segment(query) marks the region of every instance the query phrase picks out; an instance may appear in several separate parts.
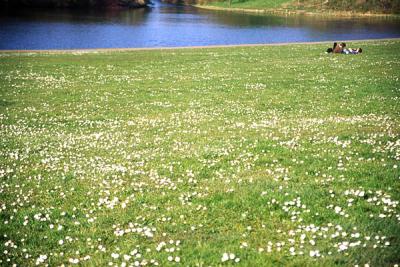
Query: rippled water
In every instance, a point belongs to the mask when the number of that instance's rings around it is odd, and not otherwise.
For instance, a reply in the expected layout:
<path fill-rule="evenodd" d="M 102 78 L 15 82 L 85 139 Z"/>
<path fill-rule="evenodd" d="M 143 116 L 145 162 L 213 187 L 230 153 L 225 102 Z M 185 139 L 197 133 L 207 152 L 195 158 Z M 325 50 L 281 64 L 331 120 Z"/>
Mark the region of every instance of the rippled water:
<path fill-rule="evenodd" d="M 364 39 L 400 37 L 400 19 L 392 19 L 361 18 L 353 19 L 341 19 L 304 16 L 267 16 L 210 11 L 187 6 L 179 6 L 157 3 L 152 8 L 133 10 L 74 11 L 70 10 L 33 10 L 3 11 L 0 15 L 0 49 L 54 49 L 155 47 L 191 46 L 237 44 L 253 44 L 266 43 Z"/>

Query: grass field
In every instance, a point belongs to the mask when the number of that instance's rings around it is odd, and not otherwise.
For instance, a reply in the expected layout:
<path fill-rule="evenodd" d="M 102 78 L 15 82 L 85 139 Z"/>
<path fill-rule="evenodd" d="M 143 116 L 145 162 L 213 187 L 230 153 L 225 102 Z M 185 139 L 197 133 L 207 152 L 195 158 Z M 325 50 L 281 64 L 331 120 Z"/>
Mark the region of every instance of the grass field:
<path fill-rule="evenodd" d="M 345 266 L 394 266 L 400 263 L 400 81 L 400 41 L 387 40 L 347 44 L 355 47 L 362 46 L 365 52 L 359 55 L 324 54 L 328 44 L 113 52 L 21 53 L 0 52 L 0 266 L 46 266 L 77 265 L 86 266 Z"/>
<path fill-rule="evenodd" d="M 400 1 L 376 0 L 331 0 L 327 1 L 319 0 L 231 0 L 215 1 L 200 0 L 200 2 L 207 6 L 223 8 L 229 8 L 230 10 L 239 9 L 261 10 L 292 12 L 298 10 L 306 11 L 318 14 L 329 14 L 333 12 L 336 15 L 343 15 L 345 14 L 340 12 L 346 12 L 355 13 L 360 15 L 364 13 L 373 14 L 400 14 Z"/>
<path fill-rule="evenodd" d="M 268 0 L 269 1 L 263 0 L 255 0 L 247 1 L 233 0 L 231 1 L 231 2 L 228 0 L 224 1 L 207 2 L 207 5 L 222 7 L 243 8 L 255 9 L 266 8 L 278 8 L 282 7 L 283 4 L 287 5 L 291 4 L 292 0 L 280 0 L 276 1 Z"/>
<path fill-rule="evenodd" d="M 219 7 L 234 8 L 258 9 L 264 9 L 279 8 L 283 5 L 289 5 L 294 1 L 288 0 L 276 0 L 278 1 L 270 0 L 255 0 L 247 1 L 233 0 L 231 1 L 231 2 L 228 0 L 224 1 L 207 2 L 207 5 L 215 6 Z"/>

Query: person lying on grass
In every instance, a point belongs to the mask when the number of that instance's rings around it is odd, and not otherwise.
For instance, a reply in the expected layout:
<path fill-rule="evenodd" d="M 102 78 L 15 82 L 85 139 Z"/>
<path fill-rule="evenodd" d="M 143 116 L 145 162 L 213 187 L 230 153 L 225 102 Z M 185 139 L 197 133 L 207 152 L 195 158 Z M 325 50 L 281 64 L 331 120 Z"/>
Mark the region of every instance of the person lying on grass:
<path fill-rule="evenodd" d="M 346 48 L 346 43 L 337 44 L 336 41 L 333 45 L 333 48 L 328 48 L 326 52 L 329 53 L 334 53 L 351 54 L 357 54 L 362 53 L 362 48 L 353 49 L 351 48 Z"/>
<path fill-rule="evenodd" d="M 362 53 L 362 48 L 353 49 L 351 48 L 346 48 L 340 53 L 345 54 L 357 54 Z"/>

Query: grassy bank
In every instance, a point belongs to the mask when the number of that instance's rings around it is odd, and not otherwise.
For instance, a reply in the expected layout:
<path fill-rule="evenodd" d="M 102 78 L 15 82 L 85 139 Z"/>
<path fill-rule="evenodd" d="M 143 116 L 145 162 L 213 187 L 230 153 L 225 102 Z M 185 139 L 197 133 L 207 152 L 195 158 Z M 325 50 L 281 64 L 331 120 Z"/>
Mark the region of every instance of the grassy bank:
<path fill-rule="evenodd" d="M 119 52 L 75 52 L 59 54 L 37 53 L 0 53 L 0 119 L 1 265 L 31 266 L 48 264 L 52 266 L 79 264 L 83 266 L 129 265 L 190 266 L 365 266 L 392 266 L 400 262 L 399 162 L 400 156 L 400 53 L 400 41 L 393 40 L 350 44 L 363 47 L 366 53 L 359 55 L 329 55 L 324 53 L 328 44 Z"/>
<path fill-rule="evenodd" d="M 373 0 L 374 1 L 354 0 L 347 1 L 337 0 L 330 1 L 310 0 L 281 0 L 277 1 L 267 0 L 250 0 L 246 1 L 238 0 L 228 0 L 224 1 L 215 1 L 203 2 L 197 6 L 209 9 L 232 11 L 258 13 L 298 14 L 319 15 L 342 16 L 340 17 L 351 16 L 386 16 L 397 17 L 400 12 L 400 3 L 395 1 Z"/>

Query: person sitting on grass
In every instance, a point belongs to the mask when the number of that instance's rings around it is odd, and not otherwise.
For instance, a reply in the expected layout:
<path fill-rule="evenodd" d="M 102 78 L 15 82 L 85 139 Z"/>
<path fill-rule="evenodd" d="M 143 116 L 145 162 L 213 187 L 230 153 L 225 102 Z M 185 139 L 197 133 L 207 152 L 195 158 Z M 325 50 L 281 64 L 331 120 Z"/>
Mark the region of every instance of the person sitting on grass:
<path fill-rule="evenodd" d="M 337 44 L 336 41 L 333 45 L 333 49 L 332 52 L 335 53 L 342 53 L 343 49 L 347 46 L 346 45 L 345 43 Z"/>
<path fill-rule="evenodd" d="M 329 53 L 340 53 L 344 50 L 342 49 L 347 45 L 344 43 L 342 43 L 338 45 L 336 41 L 335 43 L 334 41 L 333 48 L 328 48 L 326 52 Z"/>

